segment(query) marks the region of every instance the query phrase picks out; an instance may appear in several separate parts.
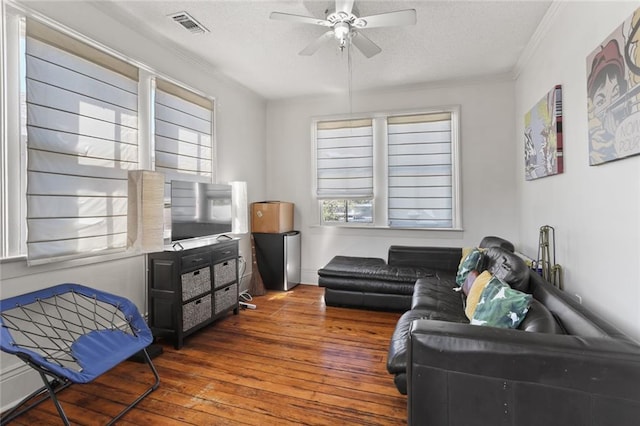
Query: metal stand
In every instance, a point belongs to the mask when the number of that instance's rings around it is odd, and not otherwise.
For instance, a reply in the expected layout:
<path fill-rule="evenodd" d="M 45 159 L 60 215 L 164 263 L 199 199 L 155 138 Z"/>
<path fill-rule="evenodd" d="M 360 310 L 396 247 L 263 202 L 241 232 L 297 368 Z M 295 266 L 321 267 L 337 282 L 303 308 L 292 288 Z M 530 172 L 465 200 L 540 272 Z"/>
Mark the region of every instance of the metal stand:
<path fill-rule="evenodd" d="M 556 264 L 555 253 L 555 230 L 552 226 L 545 225 L 540 228 L 539 238 L 538 255 L 537 260 L 535 263 L 535 268 L 540 275 L 546 280 L 558 288 L 563 289 L 561 273 L 561 266 Z M 553 257 L 553 264 L 550 262 Z"/>

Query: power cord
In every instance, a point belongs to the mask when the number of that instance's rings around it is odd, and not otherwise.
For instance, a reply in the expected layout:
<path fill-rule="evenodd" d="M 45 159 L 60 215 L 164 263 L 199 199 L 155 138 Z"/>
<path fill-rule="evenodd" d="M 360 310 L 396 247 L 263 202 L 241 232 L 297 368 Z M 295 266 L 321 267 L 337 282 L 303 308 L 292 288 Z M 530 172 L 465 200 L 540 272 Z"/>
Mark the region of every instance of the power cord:
<path fill-rule="evenodd" d="M 238 259 L 238 274 L 240 278 L 241 283 L 246 271 L 246 261 L 243 256 L 239 256 Z"/>
<path fill-rule="evenodd" d="M 256 305 L 251 303 L 252 297 L 248 291 L 244 289 L 239 295 L 239 305 L 244 309 L 256 309 Z M 241 255 L 239 258 L 238 271 L 240 277 L 241 283 L 246 271 L 246 261 Z"/>
<path fill-rule="evenodd" d="M 252 301 L 252 297 L 249 292 L 246 290 L 239 294 L 239 299 L 244 302 L 250 302 Z"/>
<path fill-rule="evenodd" d="M 247 291 L 243 291 L 243 292 L 239 294 L 239 305 L 244 308 L 249 309 L 256 309 L 256 305 L 248 302 L 252 301 L 252 297 Z"/>

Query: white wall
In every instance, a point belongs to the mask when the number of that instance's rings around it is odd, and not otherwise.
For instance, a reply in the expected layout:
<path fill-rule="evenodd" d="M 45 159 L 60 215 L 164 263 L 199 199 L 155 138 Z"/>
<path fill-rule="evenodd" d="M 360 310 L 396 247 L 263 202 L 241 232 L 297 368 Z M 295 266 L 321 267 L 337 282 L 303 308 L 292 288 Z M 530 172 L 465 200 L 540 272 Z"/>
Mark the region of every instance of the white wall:
<path fill-rule="evenodd" d="M 543 34 L 526 54 L 522 69 L 516 83 L 517 173 L 516 177 L 520 208 L 520 241 L 525 252 L 536 257 L 539 226 L 552 225 L 556 232 L 556 260 L 563 268 L 566 292 L 581 295 L 583 303 L 640 341 L 640 156 L 596 166 L 589 166 L 586 80 L 587 70 L 586 57 L 639 6 L 637 2 L 565 2 L 552 8 L 553 13 Z M 525 113 L 556 84 L 562 84 L 565 173 L 528 182 L 524 180 L 523 119 Z"/>
<path fill-rule="evenodd" d="M 217 182 L 247 181 L 249 201 L 262 198 L 265 190 L 265 164 L 264 160 L 266 103 L 263 98 L 202 64 L 195 63 L 159 42 L 135 32 L 135 25 L 127 25 L 127 21 L 107 16 L 100 10 L 99 5 L 86 2 L 26 2 L 27 6 L 76 31 L 195 89 L 215 97 L 216 109 L 217 162 L 218 166 Z M 119 294 L 132 300 L 142 312 L 146 312 L 145 300 L 146 284 L 144 255 L 114 259 L 99 263 L 71 262 L 61 269 L 59 265 L 27 268 L 24 261 L 11 262 L 0 265 L 0 291 L 3 298 L 65 282 L 75 282 Z M 17 358 L 2 354 L 0 358 L 0 411 L 4 409 L 38 384 L 39 378 L 24 373 L 29 370 Z M 249 238 L 245 236 L 240 245 L 240 254 L 248 260 L 246 268 L 251 269 L 251 255 Z"/>
<path fill-rule="evenodd" d="M 426 86 L 416 86 L 354 94 L 352 112 L 371 112 L 415 109 L 449 105 L 461 105 L 462 209 L 463 231 L 423 231 L 318 227 L 316 205 L 312 192 L 312 162 L 311 117 L 342 114 L 349 110 L 349 103 L 346 95 L 309 99 L 297 99 L 270 101 L 267 108 L 267 198 L 295 202 L 295 228 L 302 232 L 302 283 L 317 283 L 317 271 L 336 255 L 368 256 L 385 258 L 389 244 L 416 245 L 469 246 L 478 244 L 484 235 L 498 235 L 516 241 L 518 225 L 517 203 L 514 160 L 517 149 L 513 136 L 515 128 L 513 80 L 505 78 L 495 78 L 487 81 L 452 82 Z"/>

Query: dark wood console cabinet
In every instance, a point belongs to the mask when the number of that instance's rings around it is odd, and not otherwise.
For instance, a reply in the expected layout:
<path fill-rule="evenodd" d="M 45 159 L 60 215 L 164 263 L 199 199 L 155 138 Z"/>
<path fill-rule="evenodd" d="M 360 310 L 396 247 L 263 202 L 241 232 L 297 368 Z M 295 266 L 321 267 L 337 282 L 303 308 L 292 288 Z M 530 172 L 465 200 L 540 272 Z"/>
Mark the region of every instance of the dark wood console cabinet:
<path fill-rule="evenodd" d="M 227 240 L 204 246 L 177 251 L 166 251 L 148 254 L 149 325 L 155 337 L 167 337 L 173 339 L 175 348 L 181 349 L 185 337 L 220 318 L 232 310 L 235 315 L 239 313 L 238 290 L 238 240 Z"/>

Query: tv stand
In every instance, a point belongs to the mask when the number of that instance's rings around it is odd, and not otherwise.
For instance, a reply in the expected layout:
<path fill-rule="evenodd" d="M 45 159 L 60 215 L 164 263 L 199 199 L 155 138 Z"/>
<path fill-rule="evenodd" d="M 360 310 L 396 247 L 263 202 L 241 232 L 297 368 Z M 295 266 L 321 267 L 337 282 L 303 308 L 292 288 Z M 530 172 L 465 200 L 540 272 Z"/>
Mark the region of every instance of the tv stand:
<path fill-rule="evenodd" d="M 154 336 L 172 338 L 176 349 L 183 347 L 184 338 L 231 312 L 239 314 L 238 286 L 238 239 L 230 240 L 219 240 L 215 243 L 189 249 L 151 253 L 148 258 L 149 325 Z"/>

